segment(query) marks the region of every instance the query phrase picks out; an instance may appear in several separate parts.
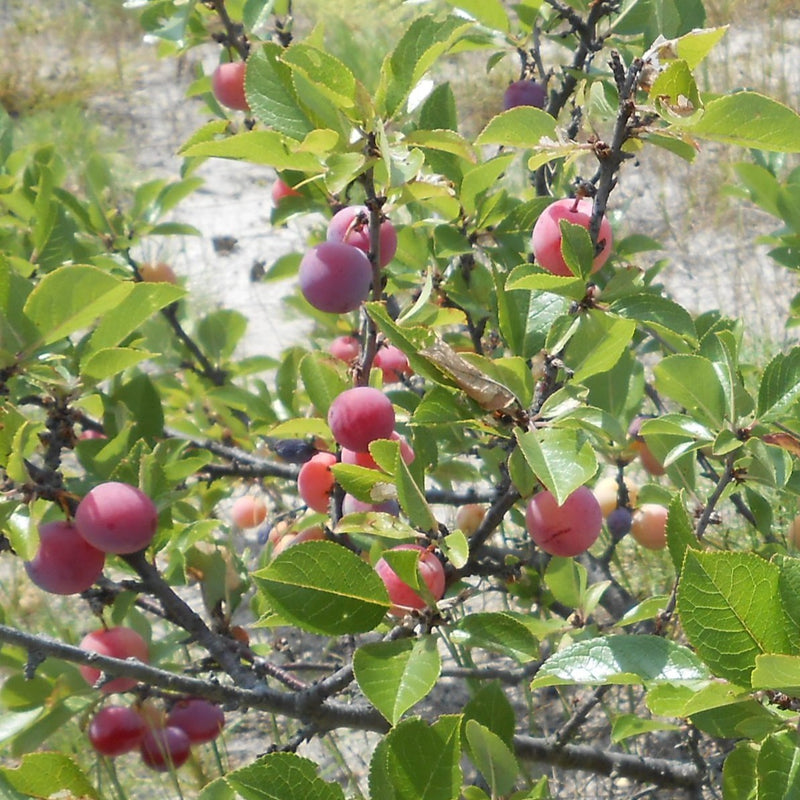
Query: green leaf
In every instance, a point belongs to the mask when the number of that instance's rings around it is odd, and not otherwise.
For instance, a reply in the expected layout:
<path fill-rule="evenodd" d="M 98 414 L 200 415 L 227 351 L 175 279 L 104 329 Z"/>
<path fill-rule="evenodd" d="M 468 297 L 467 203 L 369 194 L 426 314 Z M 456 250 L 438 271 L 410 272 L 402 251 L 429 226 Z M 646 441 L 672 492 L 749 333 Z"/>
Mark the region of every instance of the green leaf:
<path fill-rule="evenodd" d="M 406 639 L 368 644 L 357 649 L 354 655 L 353 664 L 356 680 L 367 698 L 394 727 L 405 712 L 428 695 L 438 679 L 441 669 L 441 659 L 438 652 L 436 638 L 430 635 L 414 639 Z"/>
<path fill-rule="evenodd" d="M 556 428 L 543 428 L 525 432 L 516 431 L 518 442 L 524 456 L 532 471 L 545 487 L 551 491 L 560 506 L 574 490 L 583 485 L 593 476 L 597 469 L 597 460 L 593 449 L 588 441 L 582 441 L 575 430 Z"/>
<path fill-rule="evenodd" d="M 688 414 L 695 416 L 715 428 L 722 427 L 728 405 L 723 387 L 711 361 L 701 356 L 678 354 L 665 358 L 654 367 L 655 386 L 659 393 L 671 398 L 686 409 Z"/>
<path fill-rule="evenodd" d="M 673 730 L 679 730 L 681 726 L 653 719 L 644 719 L 635 714 L 622 714 L 614 718 L 611 731 L 611 741 L 616 744 L 629 738 L 649 733 L 654 731 Z"/>
<path fill-rule="evenodd" d="M 316 89 L 321 92 L 342 109 L 353 109 L 356 92 L 356 81 L 354 75 L 346 65 L 331 54 L 302 42 L 298 42 L 283 50 L 280 60 L 302 74 L 315 85 Z"/>
<path fill-rule="evenodd" d="M 46 798 L 61 792 L 67 792 L 77 797 L 100 799 L 88 777 L 76 763 L 69 756 L 59 753 L 29 753 L 23 757 L 20 766 L 13 768 L 1 768 L 0 772 L 13 788 L 29 796 Z"/>
<path fill-rule="evenodd" d="M 300 107 L 294 86 L 291 68 L 282 62 L 283 48 L 275 43 L 265 43 L 261 48 L 250 54 L 247 61 L 245 88 L 248 102 L 255 117 L 267 127 L 300 141 L 315 128 Z"/>
<path fill-rule="evenodd" d="M 466 12 L 482 24 L 491 29 L 505 32 L 509 31 L 509 22 L 507 14 L 500 0 L 446 0 L 449 4 Z"/>
<path fill-rule="evenodd" d="M 794 696 L 800 695 L 800 656 L 777 654 L 764 654 L 756 657 L 755 662 L 755 667 L 751 675 L 751 684 L 753 689 L 779 691 Z"/>
<path fill-rule="evenodd" d="M 469 543 L 466 537 L 462 531 L 457 530 L 449 534 L 438 542 L 446 558 L 456 569 L 460 569 L 467 564 L 469 557 Z"/>
<path fill-rule="evenodd" d="M 318 158 L 312 153 L 299 150 L 296 142 L 276 131 L 270 130 L 255 130 L 238 133 L 234 136 L 188 143 L 179 151 L 181 155 L 188 158 L 197 157 L 215 157 L 246 161 L 250 163 L 271 166 L 277 170 L 293 169 L 313 173 L 322 169 Z"/>
<path fill-rule="evenodd" d="M 757 800 L 757 781 L 756 774 L 758 755 L 758 749 L 749 742 L 744 742 L 737 745 L 725 760 L 723 768 L 723 795 L 726 800 Z"/>
<path fill-rule="evenodd" d="M 310 401 L 320 416 L 326 417 L 330 405 L 334 398 L 350 386 L 343 376 L 337 365 L 329 355 L 319 352 L 311 352 L 300 361 L 300 373 Z"/>
<path fill-rule="evenodd" d="M 752 91 L 742 91 L 734 94 L 721 97 L 709 102 L 698 122 L 691 125 L 688 131 L 693 135 L 715 141 L 768 151 L 794 153 L 800 149 L 800 115 L 787 106 L 773 99 Z"/>
<path fill-rule="evenodd" d="M 572 558 L 554 556 L 549 561 L 545 570 L 545 582 L 556 600 L 560 603 L 570 608 L 579 608 L 587 586 L 587 573 L 585 567 Z"/>
<path fill-rule="evenodd" d="M 536 638 L 527 627 L 512 616 L 501 612 L 472 613 L 460 620 L 451 633 L 453 641 L 462 646 L 472 648 L 480 648 L 488 651 L 507 655 L 521 663 L 526 663 L 539 656 L 539 645 Z"/>
<path fill-rule="evenodd" d="M 685 349 L 687 344 L 697 344 L 697 336 L 692 317 L 684 308 L 668 298 L 649 292 L 641 292 L 620 297 L 610 304 L 609 311 L 624 318 L 634 320 L 646 329 L 651 329 L 664 339 L 680 350 Z"/>
<path fill-rule="evenodd" d="M 466 721 L 465 732 L 471 758 L 490 788 L 492 797 L 508 794 L 515 785 L 519 770 L 516 759 L 504 741 L 493 732 L 476 721 L 473 719 Z"/>
<path fill-rule="evenodd" d="M 573 380 L 578 384 L 593 376 L 611 370 L 626 350 L 636 330 L 635 321 L 615 317 L 601 312 L 591 312 L 581 317 L 578 331 L 569 344 L 565 357 L 568 364 L 574 371 Z"/>
<path fill-rule="evenodd" d="M 344 792 L 338 784 L 325 781 L 317 775 L 318 765 L 310 760 L 291 753 L 276 752 L 266 755 L 252 764 L 226 774 L 225 779 L 243 800 L 344 800 Z"/>
<path fill-rule="evenodd" d="M 757 761 L 758 791 L 758 800 L 798 800 L 800 796 L 800 743 L 796 732 L 782 731 L 768 737 L 762 742 Z"/>
<path fill-rule="evenodd" d="M 89 325 L 97 318 L 116 308 L 133 288 L 133 283 L 121 281 L 107 272 L 89 265 L 70 265 L 55 270 L 45 275 L 28 297 L 23 310 L 26 315 L 37 327 L 41 335 L 40 345 L 47 345 L 65 337 L 76 331 Z"/>
<path fill-rule="evenodd" d="M 100 381 L 118 374 L 144 360 L 150 358 L 153 354 L 147 351 L 125 348 L 113 347 L 102 349 L 92 353 L 83 363 L 81 369 L 81 375 L 94 381 Z"/>
<path fill-rule="evenodd" d="M 585 280 L 591 274 L 594 255 L 594 247 L 587 229 L 582 225 L 570 223 L 567 219 L 561 219 L 559 224 L 562 237 L 561 246 L 561 252 L 568 267 L 575 276 Z"/>
<path fill-rule="evenodd" d="M 521 106 L 507 110 L 492 118 L 476 139 L 476 146 L 491 145 L 499 145 L 524 148 L 529 148 L 538 144 L 543 137 L 551 139 L 556 139 L 556 124 L 555 119 L 544 111 L 530 106 Z"/>
<path fill-rule="evenodd" d="M 376 105 L 380 112 L 389 117 L 395 116 L 401 108 L 411 91 L 439 57 L 446 53 L 461 36 L 472 27 L 472 23 L 451 15 L 439 21 L 429 15 L 421 15 L 416 17 L 402 36 L 392 52 L 387 55 L 381 68 L 380 81 L 376 94 Z"/>
<path fill-rule="evenodd" d="M 700 656 L 715 674 L 741 686 L 750 686 L 750 675 L 755 665 L 757 656 L 764 653 L 791 653 L 793 649 L 787 633 L 788 622 L 779 597 L 780 567 L 750 553 L 716 552 L 699 552 L 687 549 L 678 588 L 678 612 L 687 637 Z"/>
<path fill-rule="evenodd" d="M 655 103 L 656 108 L 667 119 L 684 126 L 688 120 L 700 115 L 702 111 L 702 104 L 694 77 L 687 63 L 682 60 L 677 60 L 670 63 L 659 75 L 653 83 L 650 93 L 650 97 Z"/>
<path fill-rule="evenodd" d="M 776 556 L 774 560 L 780 568 L 779 589 L 783 607 L 796 632 L 800 629 L 800 610 L 797 599 L 800 594 L 800 559 L 787 556 Z"/>
<path fill-rule="evenodd" d="M 532 684 L 533 688 L 556 685 L 652 684 L 663 683 L 681 683 L 708 679 L 708 673 L 702 662 L 686 647 L 657 636 L 617 634 L 574 643 L 552 655 L 539 670 Z"/>
<path fill-rule="evenodd" d="M 499 681 L 495 681 L 481 687 L 464 707 L 463 718 L 465 722 L 473 719 L 496 734 L 500 739 L 508 745 L 512 745 L 516 724 L 516 717 L 512 706 L 505 694 Z"/>
<path fill-rule="evenodd" d="M 454 154 L 469 162 L 475 163 L 477 159 L 476 153 L 470 143 L 462 136 L 455 131 L 443 129 L 437 130 L 420 130 L 413 131 L 406 135 L 405 142 L 410 145 Z"/>
<path fill-rule="evenodd" d="M 376 459 L 383 453 L 385 459 L 388 455 L 387 463 L 393 464 L 393 472 L 397 489 L 398 502 L 412 524 L 424 531 L 430 531 L 438 529 L 438 523 L 432 511 L 425 498 L 424 493 L 414 478 L 405 462 L 401 457 L 399 443 L 395 441 L 383 440 L 374 444 Z"/>
<path fill-rule="evenodd" d="M 185 289 L 166 283 L 154 283 L 140 282 L 133 284 L 128 294 L 116 308 L 114 314 L 106 314 L 102 319 L 92 335 L 89 344 L 89 353 L 117 345 L 160 309 L 178 300 L 185 295 Z"/>
<path fill-rule="evenodd" d="M 786 354 L 780 353 L 776 354 L 766 367 L 759 387 L 757 416 L 761 421 L 766 422 L 787 415 L 800 399 L 800 347 L 795 347 Z"/>
<path fill-rule="evenodd" d="M 670 501 L 666 526 L 668 550 L 677 575 L 682 567 L 687 549 L 698 547 L 698 543 L 690 517 L 686 509 L 684 492 L 674 494 Z"/>
<path fill-rule="evenodd" d="M 460 716 L 442 716 L 432 725 L 418 719 L 411 719 L 402 722 L 388 734 L 375 750 L 370 766 L 369 784 L 371 800 L 456 800 L 459 796 L 462 774 L 460 766 L 461 745 L 460 738 Z"/>
<path fill-rule="evenodd" d="M 310 541 L 288 549 L 275 558 L 268 567 L 253 573 L 256 584 L 272 608 L 289 622 L 305 630 L 326 635 L 338 635 L 372 630 L 382 619 L 389 606 L 388 597 L 383 583 L 373 569 L 347 548 L 328 541 Z"/>

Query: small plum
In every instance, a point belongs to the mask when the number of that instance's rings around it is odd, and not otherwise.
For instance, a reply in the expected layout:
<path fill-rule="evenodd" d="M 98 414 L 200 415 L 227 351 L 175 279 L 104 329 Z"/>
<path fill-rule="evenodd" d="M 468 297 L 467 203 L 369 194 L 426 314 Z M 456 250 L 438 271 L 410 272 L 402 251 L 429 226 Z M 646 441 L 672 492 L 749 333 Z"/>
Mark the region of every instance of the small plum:
<path fill-rule="evenodd" d="M 119 659 L 134 658 L 144 663 L 149 663 L 149 649 L 147 643 L 137 632 L 130 628 L 121 626 L 104 629 L 99 629 L 89 633 L 81 640 L 79 647 L 84 650 Z M 136 686 L 138 681 L 134 678 L 118 677 L 107 682 L 101 687 L 101 691 L 106 694 L 126 691 Z M 80 665 L 79 670 L 84 679 L 92 686 L 97 682 L 101 674 L 101 670 L 87 665 Z"/>
<path fill-rule="evenodd" d="M 370 251 L 369 218 L 369 212 L 366 206 L 350 206 L 342 209 L 335 214 L 329 223 L 327 234 L 327 241 L 346 243 L 356 247 L 368 255 Z M 391 222 L 385 219 L 381 222 L 379 230 L 379 266 L 384 267 L 391 261 L 397 251 L 397 233 Z"/>
<path fill-rule="evenodd" d="M 577 225 L 581 225 L 588 230 L 590 225 L 594 202 L 590 198 L 569 199 L 558 200 L 551 204 L 541 213 L 534 226 L 532 234 L 532 245 L 535 261 L 545 270 L 555 275 L 569 277 L 573 274 L 564 259 L 562 252 L 562 238 L 560 223 L 562 219 Z M 612 230 L 607 218 L 603 216 L 597 240 L 601 245 L 601 251 L 594 256 L 591 272 L 596 272 L 604 265 L 611 253 L 612 241 Z"/>
<path fill-rule="evenodd" d="M 171 771 L 180 767 L 188 760 L 191 750 L 191 740 L 183 729 L 169 725 L 162 728 L 150 728 L 146 730 L 140 744 L 140 752 L 143 763 L 150 768 L 159 772 Z"/>
<path fill-rule="evenodd" d="M 398 348 L 392 345 L 389 345 L 378 350 L 373 361 L 375 367 L 382 371 L 384 381 L 388 383 L 399 382 L 402 375 L 410 375 L 412 372 L 407 356 Z"/>
<path fill-rule="evenodd" d="M 335 338 L 330 344 L 328 349 L 329 353 L 336 358 L 349 364 L 359 357 L 361 350 L 361 346 L 359 341 L 356 337 L 344 335 Z"/>
<path fill-rule="evenodd" d="M 109 705 L 98 711 L 92 719 L 88 728 L 88 738 L 94 749 L 99 753 L 106 756 L 114 757 L 130 751 L 138 747 L 144 735 L 146 728 L 145 723 L 141 716 L 134 708 L 122 706 Z"/>
<path fill-rule="evenodd" d="M 564 504 L 558 505 L 555 496 L 548 490 L 540 491 L 532 497 L 528 504 L 526 512 L 526 526 L 533 541 L 543 550 L 552 555 L 566 557 L 575 556 L 586 551 L 597 539 L 602 526 L 602 514 L 599 503 L 590 489 L 582 485 L 566 497 Z"/>
<path fill-rule="evenodd" d="M 25 563 L 27 574 L 34 584 L 47 592 L 64 595 L 77 594 L 84 591 L 93 585 L 102 573 L 105 561 L 105 554 L 87 542 L 74 525 L 66 521 L 53 521 L 41 525 L 39 529 L 39 547 L 33 559 Z"/>
<path fill-rule="evenodd" d="M 305 504 L 310 508 L 321 513 L 328 513 L 331 493 L 334 487 L 335 481 L 331 468 L 337 461 L 335 453 L 321 452 L 315 455 L 300 468 L 297 480 L 298 493 Z"/>
<path fill-rule="evenodd" d="M 653 418 L 643 415 L 634 418 L 631 422 L 628 429 L 628 435 L 632 440 L 632 447 L 638 454 L 640 462 L 645 471 L 654 476 L 660 476 L 665 474 L 666 470 L 662 463 L 657 459 L 648 446 L 640 433 L 642 424 L 648 419 Z"/>
<path fill-rule="evenodd" d="M 485 507 L 479 504 L 464 504 L 458 508 L 455 517 L 455 527 L 463 532 L 466 536 L 470 536 L 475 533 L 485 517 L 486 511 Z"/>
<path fill-rule="evenodd" d="M 347 313 L 358 308 L 367 298 L 372 281 L 372 268 L 366 255 L 359 249 L 348 244 L 332 241 L 327 241 L 313 247 L 305 253 L 301 261 L 298 272 L 298 282 L 302 293 L 310 305 L 321 311 L 340 314 Z"/>
<path fill-rule="evenodd" d="M 668 509 L 664 506 L 658 504 L 644 503 L 634 512 L 630 532 L 634 539 L 642 546 L 654 550 L 660 550 L 665 548 L 667 543 L 666 527 L 668 514 Z"/>
<path fill-rule="evenodd" d="M 272 201 L 275 206 L 279 205 L 284 198 L 292 196 L 300 197 L 302 194 L 292 187 L 287 183 L 282 178 L 278 177 L 272 187 L 271 194 Z"/>
<path fill-rule="evenodd" d="M 607 518 L 612 511 L 618 507 L 618 486 L 616 478 L 611 476 L 600 479 L 594 487 L 593 492 L 599 503 L 604 518 Z M 629 506 L 635 506 L 638 497 L 639 487 L 627 475 L 624 479 L 624 483 L 628 493 Z"/>
<path fill-rule="evenodd" d="M 250 107 L 245 94 L 246 63 L 242 61 L 221 63 L 215 70 L 212 76 L 212 91 L 217 101 L 222 105 L 234 110 L 249 111 Z"/>
<path fill-rule="evenodd" d="M 177 727 L 183 730 L 193 744 L 210 742 L 219 736 L 225 724 L 225 715 L 221 708 L 216 704 L 202 698 L 188 698 L 177 702 L 168 713 L 166 721 L 167 726 Z"/>
<path fill-rule="evenodd" d="M 380 503 L 371 503 L 360 500 L 350 494 L 345 494 L 343 499 L 342 510 L 342 514 L 377 512 L 385 513 L 394 516 L 398 516 L 400 512 L 398 501 L 392 499 L 386 500 Z"/>
<path fill-rule="evenodd" d="M 105 553 L 124 554 L 137 552 L 149 546 L 155 534 L 158 520 L 157 510 L 151 499 L 139 489 L 125 483 L 112 481 L 99 484 L 92 488 L 80 502 L 76 510 L 74 522 L 77 529 L 87 542 Z"/>
<path fill-rule="evenodd" d="M 139 265 L 138 269 L 140 277 L 143 282 L 164 282 L 172 284 L 177 284 L 177 277 L 175 272 L 171 266 L 165 262 L 159 261 L 157 262 L 146 262 Z"/>
<path fill-rule="evenodd" d="M 306 528 L 296 533 L 288 532 L 277 541 L 274 546 L 271 555 L 274 558 L 289 548 L 307 541 L 323 540 L 326 538 L 324 529 L 319 525 Z"/>
<path fill-rule="evenodd" d="M 245 529 L 257 527 L 265 520 L 267 513 L 267 506 L 261 498 L 250 495 L 244 495 L 236 499 L 231 509 L 231 517 L 235 525 L 240 528 Z"/>
<path fill-rule="evenodd" d="M 609 532 L 616 540 L 626 534 L 631 530 L 632 516 L 630 509 L 623 507 L 619 507 L 610 512 L 606 519 L 606 524 Z"/>
<path fill-rule="evenodd" d="M 381 558 L 375 565 L 375 569 L 385 586 L 392 604 L 389 613 L 397 617 L 402 617 L 412 609 L 420 609 L 425 608 L 427 604 L 424 598 L 407 584 L 401 580 L 385 559 Z M 402 544 L 390 549 L 394 551 L 401 550 L 419 550 L 418 572 L 434 599 L 438 601 L 444 594 L 446 582 L 444 568 L 440 560 L 429 550 L 419 545 L 413 544 Z"/>
<path fill-rule="evenodd" d="M 506 110 L 520 106 L 532 106 L 541 110 L 546 106 L 547 96 L 544 86 L 537 82 L 532 80 L 519 80 L 509 84 L 504 93 L 503 100 L 503 108 Z"/>
<path fill-rule="evenodd" d="M 335 398 L 329 408 L 327 419 L 334 438 L 340 446 L 359 452 L 367 452 L 371 442 L 377 439 L 389 439 L 394 431 L 395 415 L 391 401 L 380 390 L 367 386 L 359 386 L 344 391 Z"/>

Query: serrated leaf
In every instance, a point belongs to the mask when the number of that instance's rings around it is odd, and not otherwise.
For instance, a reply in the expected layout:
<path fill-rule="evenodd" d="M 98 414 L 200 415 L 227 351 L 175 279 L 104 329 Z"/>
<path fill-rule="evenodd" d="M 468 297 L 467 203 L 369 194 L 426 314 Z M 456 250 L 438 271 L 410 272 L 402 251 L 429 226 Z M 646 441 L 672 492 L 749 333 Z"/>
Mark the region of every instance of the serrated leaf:
<path fill-rule="evenodd" d="M 470 719 L 474 719 L 497 735 L 504 743 L 512 745 L 516 724 L 516 718 L 514 710 L 505 694 L 498 680 L 480 687 L 464 708 L 463 717 L 465 722 Z"/>
<path fill-rule="evenodd" d="M 594 255 L 594 247 L 587 229 L 582 225 L 570 223 L 567 219 L 560 219 L 559 223 L 561 234 L 561 252 L 568 267 L 575 276 L 584 280 L 591 274 Z"/>
<path fill-rule="evenodd" d="M 698 543 L 691 520 L 686 510 L 684 493 L 680 492 L 673 496 L 668 507 L 668 512 L 666 528 L 668 550 L 677 574 L 679 574 L 688 548 L 698 548 Z"/>
<path fill-rule="evenodd" d="M 580 440 L 575 430 L 556 428 L 544 428 L 536 430 L 516 433 L 520 448 L 533 473 L 555 497 L 560 506 L 574 490 L 583 485 L 593 476 L 597 469 L 597 461 L 594 451 L 589 442 Z"/>
<path fill-rule="evenodd" d="M 455 131 L 443 129 L 437 130 L 426 130 L 418 129 L 407 134 L 404 141 L 410 145 L 450 153 L 472 163 L 477 163 L 477 157 L 473 147 L 466 139 Z"/>
<path fill-rule="evenodd" d="M 457 530 L 449 534 L 439 541 L 439 544 L 448 561 L 457 569 L 459 569 L 465 566 L 469 557 L 469 543 L 466 537 L 462 531 Z"/>
<path fill-rule="evenodd" d="M 764 654 L 756 656 L 755 667 L 751 675 L 752 689 L 778 691 L 794 696 L 800 695 L 800 656 L 777 654 Z"/>
<path fill-rule="evenodd" d="M 435 637 L 428 635 L 415 639 L 406 639 L 368 644 L 357 649 L 354 655 L 353 664 L 356 680 L 367 698 L 394 727 L 405 712 L 427 696 L 437 681 L 441 670 L 441 662 Z"/>
<path fill-rule="evenodd" d="M 767 737 L 761 744 L 757 762 L 758 790 L 758 800 L 798 800 L 800 796 L 800 743 L 796 732 L 782 731 Z"/>
<path fill-rule="evenodd" d="M 800 559 L 786 556 L 776 556 L 774 560 L 780 568 L 779 587 L 780 597 L 786 614 L 796 631 L 800 630 L 800 609 L 798 605 L 798 598 L 800 594 Z"/>
<path fill-rule="evenodd" d="M 322 93 L 342 109 L 351 109 L 355 106 L 356 82 L 355 77 L 348 67 L 333 55 L 302 42 L 298 42 L 283 50 L 280 60 L 305 76 Z"/>
<path fill-rule="evenodd" d="M 750 686 L 750 674 L 755 666 L 757 656 L 764 653 L 791 653 L 794 649 L 787 634 L 788 621 L 779 598 L 780 567 L 750 553 L 714 552 L 700 552 L 689 549 L 686 553 L 678 589 L 678 612 L 687 637 L 700 656 L 715 674 L 741 686 Z"/>
<path fill-rule="evenodd" d="M 749 742 L 744 742 L 737 745 L 725 760 L 723 768 L 723 787 L 725 800 L 757 800 L 757 779 L 756 775 L 758 754 L 758 748 Z"/>
<path fill-rule="evenodd" d="M 68 792 L 75 796 L 99 800 L 99 796 L 88 777 L 76 763 L 64 753 L 29 753 L 23 757 L 19 767 L 0 769 L 0 774 L 17 790 L 29 796 L 46 798 L 60 792 Z"/>
<path fill-rule="evenodd" d="M 315 128 L 301 108 L 293 82 L 292 69 L 281 61 L 284 49 L 276 43 L 265 43 L 262 47 L 249 55 L 247 62 L 245 88 L 247 100 L 255 117 L 267 127 L 300 141 Z"/>
<path fill-rule="evenodd" d="M 774 152 L 797 152 L 800 139 L 800 115 L 787 106 L 773 99 L 753 91 L 740 91 L 708 102 L 700 119 L 689 127 L 689 131 L 695 136 L 725 143 Z"/>
<path fill-rule="evenodd" d="M 442 716 L 432 725 L 418 719 L 411 719 L 402 722 L 387 735 L 375 751 L 370 766 L 369 786 L 371 800 L 455 800 L 459 796 L 462 774 L 459 762 L 461 753 L 460 730 L 460 716 Z"/>
<path fill-rule="evenodd" d="M 117 345 L 160 309 L 178 300 L 186 294 L 184 288 L 166 283 L 157 283 L 139 282 L 134 284 L 127 295 L 117 307 L 114 314 L 108 314 L 102 319 L 92 335 L 89 344 L 89 353 Z"/>
<path fill-rule="evenodd" d="M 663 359 L 654 367 L 655 385 L 657 390 L 686 408 L 688 414 L 694 416 L 716 428 L 722 427 L 728 405 L 722 385 L 711 361 L 701 356 L 678 354 Z"/>
<path fill-rule="evenodd" d="M 555 119 L 544 111 L 530 106 L 521 106 L 507 110 L 492 118 L 477 137 L 476 146 L 491 145 L 499 145 L 524 148 L 531 148 L 538 144 L 542 138 L 556 139 L 556 126 Z"/>
<path fill-rule="evenodd" d="M 328 635 L 363 632 L 373 629 L 382 619 L 390 604 L 383 583 L 373 569 L 347 548 L 328 541 L 312 541 L 300 544 L 288 549 L 275 558 L 268 567 L 253 573 L 254 580 L 269 604 L 286 620 L 307 631 Z"/>
<path fill-rule="evenodd" d="M 86 265 L 69 265 L 55 270 L 45 275 L 28 297 L 23 310 L 26 315 L 36 326 L 40 334 L 40 345 L 50 344 L 69 335 L 74 332 L 91 324 L 95 319 L 116 308 L 133 288 L 133 283 L 121 281 L 109 273 L 95 267 Z"/>
<path fill-rule="evenodd" d="M 786 354 L 778 353 L 766 366 L 759 388 L 757 416 L 762 421 L 767 421 L 778 418 L 788 413 L 797 403 L 800 398 L 800 348 L 796 347 Z"/>
<path fill-rule="evenodd" d="M 224 778 L 244 800 L 344 800 L 344 792 L 338 784 L 325 781 L 317 775 L 318 765 L 308 759 L 300 757 L 292 753 L 281 753 L 277 752 L 266 755 L 250 765 L 228 773 Z"/>
<path fill-rule="evenodd" d="M 519 770 L 516 759 L 503 740 L 490 730 L 474 720 L 467 720 L 465 727 L 465 733 L 471 758 L 491 790 L 493 797 L 507 794 L 515 785 Z"/>
<path fill-rule="evenodd" d="M 376 106 L 385 112 L 388 117 L 393 117 L 402 107 L 411 91 L 439 57 L 446 53 L 461 36 L 474 25 L 470 22 L 451 15 L 439 21 L 429 14 L 416 17 L 403 34 L 392 52 L 388 54 L 382 65 L 379 85 L 376 95 Z"/>
<path fill-rule="evenodd" d="M 578 642 L 559 651 L 550 657 L 539 670 L 532 684 L 533 688 L 555 685 L 653 684 L 662 683 L 679 683 L 702 680 L 709 677 L 707 669 L 697 656 L 686 647 L 657 636 L 619 634 Z"/>
<path fill-rule="evenodd" d="M 674 731 L 680 729 L 679 725 L 653 719 L 644 719 L 635 714 L 622 714 L 614 718 L 611 731 L 611 742 L 618 743 L 627 739 L 655 731 L 668 730 Z"/>
<path fill-rule="evenodd" d="M 448 4 L 465 11 L 482 24 L 491 29 L 505 32 L 509 30 L 509 22 L 507 14 L 500 0 L 448 0 Z"/>
<path fill-rule="evenodd" d="M 279 171 L 289 169 L 314 173 L 322 169 L 318 158 L 312 153 L 301 151 L 296 142 L 289 137 L 273 130 L 242 131 L 234 136 L 228 136 L 186 144 L 179 154 L 186 157 L 215 157 L 246 161 L 250 163 L 271 166 Z"/>
<path fill-rule="evenodd" d="M 349 387 L 349 383 L 342 374 L 337 363 L 328 355 L 320 352 L 311 352 L 301 360 L 299 368 L 301 377 L 312 404 L 319 415 L 325 417 L 332 400 Z"/>
<path fill-rule="evenodd" d="M 460 620 L 451 633 L 453 641 L 465 647 L 474 647 L 510 656 L 521 663 L 526 663 L 539 656 L 539 646 L 538 641 L 528 628 L 512 616 L 501 612 L 472 613 Z"/>
<path fill-rule="evenodd" d="M 92 353 L 83 363 L 81 369 L 81 375 L 94 381 L 99 381 L 109 378 L 122 372 L 126 369 L 135 365 L 153 356 L 151 352 L 130 348 L 112 347 L 98 350 Z"/>
<path fill-rule="evenodd" d="M 668 341 L 681 348 L 685 348 L 687 343 L 696 345 L 697 337 L 692 317 L 684 308 L 668 298 L 648 292 L 641 292 L 618 298 L 610 304 L 609 311 L 627 319 L 633 319 L 646 328 L 651 328 Z"/>

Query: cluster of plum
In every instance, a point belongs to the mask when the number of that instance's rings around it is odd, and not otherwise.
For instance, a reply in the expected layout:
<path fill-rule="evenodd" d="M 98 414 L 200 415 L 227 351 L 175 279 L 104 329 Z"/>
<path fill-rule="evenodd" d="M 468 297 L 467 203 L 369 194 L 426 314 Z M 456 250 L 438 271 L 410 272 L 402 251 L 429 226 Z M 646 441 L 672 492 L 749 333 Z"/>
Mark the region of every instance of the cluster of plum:
<path fill-rule="evenodd" d="M 101 708 L 90 721 L 87 732 L 90 743 L 99 754 L 109 757 L 115 757 L 135 750 L 139 751 L 143 764 L 156 771 L 165 772 L 179 768 L 189 759 L 193 745 L 211 742 L 220 735 L 225 723 L 224 713 L 218 705 L 202 698 L 186 698 L 176 701 L 167 712 L 147 701 L 129 706 L 117 705 L 107 705 Z"/>
<path fill-rule="evenodd" d="M 76 594 L 86 590 L 94 584 L 103 572 L 106 554 L 131 554 L 149 546 L 157 530 L 158 514 L 155 504 L 144 492 L 126 483 L 111 481 L 94 486 L 80 502 L 72 521 L 58 520 L 44 523 L 39 528 L 39 544 L 35 556 L 25 564 L 28 575 L 35 584 L 47 592 L 64 595 Z"/>

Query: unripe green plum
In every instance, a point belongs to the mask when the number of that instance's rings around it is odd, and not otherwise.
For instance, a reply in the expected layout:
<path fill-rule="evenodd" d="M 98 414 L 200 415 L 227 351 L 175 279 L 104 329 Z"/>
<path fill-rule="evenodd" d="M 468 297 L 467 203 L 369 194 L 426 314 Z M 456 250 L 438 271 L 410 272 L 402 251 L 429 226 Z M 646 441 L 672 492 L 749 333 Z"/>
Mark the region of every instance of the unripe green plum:
<path fill-rule="evenodd" d="M 532 497 L 528 504 L 526 512 L 526 526 L 533 541 L 543 550 L 552 555 L 566 557 L 575 556 L 586 551 L 597 539 L 601 529 L 603 520 L 600 506 L 592 491 L 584 485 L 569 494 L 563 504 L 559 506 L 554 495 L 548 490 L 540 491 Z"/>
<path fill-rule="evenodd" d="M 593 208 L 593 200 L 586 198 L 568 199 L 557 200 L 544 210 L 535 223 L 532 234 L 532 246 L 535 262 L 547 271 L 555 275 L 569 277 L 573 275 L 562 255 L 562 236 L 560 226 L 561 219 L 589 230 Z M 611 253 L 612 243 L 612 230 L 607 218 L 603 217 L 600 226 L 598 238 L 602 250 L 594 256 L 591 272 L 596 272 L 604 265 Z"/>

